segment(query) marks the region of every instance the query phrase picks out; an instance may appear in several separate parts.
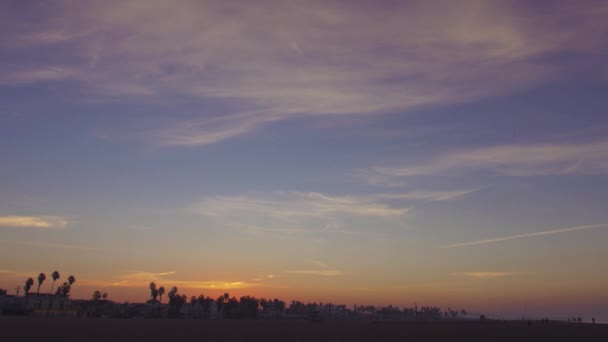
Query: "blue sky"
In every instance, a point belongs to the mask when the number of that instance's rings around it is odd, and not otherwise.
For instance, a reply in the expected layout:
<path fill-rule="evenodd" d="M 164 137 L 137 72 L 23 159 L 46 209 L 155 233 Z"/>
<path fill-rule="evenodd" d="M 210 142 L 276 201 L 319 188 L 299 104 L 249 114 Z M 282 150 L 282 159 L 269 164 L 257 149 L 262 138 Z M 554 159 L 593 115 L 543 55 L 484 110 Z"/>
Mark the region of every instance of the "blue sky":
<path fill-rule="evenodd" d="M 407 305 L 416 300 L 508 314 L 549 312 L 557 317 L 581 312 L 605 317 L 607 275 L 600 272 L 606 256 L 608 144 L 606 42 L 608 7 L 602 1 L 581 3 L 471 2 L 456 6 L 448 2 L 287 2 L 265 1 L 246 2 L 184 1 L 30 2 L 8 1 L 0 5 L 0 175 L 1 287 L 13 288 L 25 275 L 62 267 L 79 276 L 82 296 L 101 286 L 120 298 L 143 298 L 141 287 L 151 280 L 183 285 L 189 292 L 230 290 L 316 300 L 327 298 L 350 303 L 361 301 Z M 445 248 L 450 245 L 487 240 L 483 243 Z"/>

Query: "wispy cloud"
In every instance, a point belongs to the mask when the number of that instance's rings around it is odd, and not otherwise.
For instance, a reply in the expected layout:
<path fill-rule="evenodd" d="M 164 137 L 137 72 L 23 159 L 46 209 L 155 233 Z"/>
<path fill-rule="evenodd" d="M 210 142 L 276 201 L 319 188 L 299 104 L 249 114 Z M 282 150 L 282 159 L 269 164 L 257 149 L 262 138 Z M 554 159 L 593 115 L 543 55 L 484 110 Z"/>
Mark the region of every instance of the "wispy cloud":
<path fill-rule="evenodd" d="M 48 242 L 36 241 L 28 241 L 0 240 L 0 244 L 20 245 L 25 246 L 37 247 L 46 248 L 60 249 L 82 251 L 94 251 L 98 252 L 103 251 L 103 249 L 84 245 L 64 244 Z"/>
<path fill-rule="evenodd" d="M 173 275 L 177 273 L 175 271 L 161 272 L 138 271 L 134 271 L 125 274 L 120 277 L 130 281 L 137 280 L 145 280 L 149 281 L 161 279 L 166 276 Z"/>
<path fill-rule="evenodd" d="M 277 120 L 278 117 L 266 116 L 258 112 L 246 112 L 236 115 L 215 117 L 211 118 L 184 120 L 173 125 L 168 128 L 162 128 L 154 133 L 159 142 L 166 145 L 191 146 L 207 145 L 240 135 L 252 130 L 263 123 Z"/>
<path fill-rule="evenodd" d="M 68 80 L 79 82 L 92 96 L 128 99 L 138 101 L 178 96 L 195 100 L 215 100 L 224 104 L 237 104 L 226 116 L 202 112 L 191 120 L 181 121 L 149 135 L 158 143 L 173 145 L 206 145 L 247 133 L 265 123 L 304 115 L 315 116 L 405 111 L 415 107 L 460 102 L 522 88 L 556 76 L 564 66 L 559 63 L 539 63 L 545 55 L 565 51 L 591 53 L 599 46 L 608 28 L 605 19 L 607 6 L 584 2 L 554 5 L 541 10 L 525 5 L 494 2 L 438 3 L 404 3 L 381 6 L 370 3 L 353 5 L 349 2 L 303 1 L 278 2 L 272 1 L 231 3 L 211 1 L 186 1 L 178 6 L 163 2 L 111 0 L 85 5 L 64 0 L 46 8 L 47 12 L 37 24 L 17 25 L 22 15 L 8 8 L 0 18 L 4 23 L 3 41 L 9 49 L 35 56 L 23 62 L 22 70 L 13 71 L 11 64 L 0 68 L 0 83 L 15 84 Z M 59 49 L 71 65 L 51 65 L 43 57 L 48 48 Z M 244 113 L 240 108 L 255 109 Z"/>
<path fill-rule="evenodd" d="M 339 234 L 360 235 L 366 231 L 365 227 L 379 223 L 393 225 L 400 225 L 415 203 L 422 201 L 444 201 L 453 200 L 476 191 L 472 190 L 438 191 L 409 191 L 337 196 L 314 192 L 293 192 L 279 191 L 246 195 L 209 197 L 193 205 L 193 210 L 200 215 L 226 227 L 238 229 L 257 235 L 312 234 Z"/>
<path fill-rule="evenodd" d="M 157 286 L 173 286 L 202 289 L 237 289 L 248 288 L 256 286 L 262 286 L 261 284 L 242 281 L 229 281 L 207 280 L 190 280 L 175 278 L 176 272 L 157 272 L 137 271 L 135 272 L 130 272 L 120 275 L 116 281 L 91 281 L 88 285 L 127 287 L 147 287 L 150 282 L 155 282 Z"/>
<path fill-rule="evenodd" d="M 0 216 L 0 227 L 19 228 L 30 228 L 53 229 L 62 229 L 67 227 L 68 222 L 65 218 L 58 216 Z"/>
<path fill-rule="evenodd" d="M 125 279 L 114 281 L 109 281 L 89 279 L 84 279 L 79 281 L 82 286 L 113 287 L 140 288 L 147 288 L 150 282 L 154 281 L 158 287 L 163 286 L 166 288 L 169 286 L 177 286 L 181 289 L 183 287 L 189 289 L 212 289 L 221 290 L 242 289 L 261 286 L 267 287 L 271 286 L 257 283 L 238 281 L 208 281 L 186 280 L 172 279 Z"/>
<path fill-rule="evenodd" d="M 291 221 L 298 218 L 331 216 L 340 213 L 350 215 L 386 218 L 397 217 L 407 214 L 408 208 L 394 208 L 382 203 L 376 202 L 371 198 L 363 196 L 331 196 L 315 192 L 306 193 L 300 192 L 274 192 L 263 197 L 233 196 L 218 196 L 204 200 L 196 206 L 196 210 L 199 214 L 211 217 L 218 216 L 227 217 L 246 214 L 254 214 L 284 221 Z"/>
<path fill-rule="evenodd" d="M 286 273 L 297 274 L 301 274 L 321 276 L 339 276 L 344 274 L 340 271 L 333 269 L 333 267 L 328 264 L 321 261 L 315 260 L 311 262 L 321 268 L 320 269 L 310 270 L 294 270 L 286 271 Z"/>
<path fill-rule="evenodd" d="M 475 192 L 478 189 L 472 189 L 470 190 L 440 191 L 416 191 L 396 193 L 384 193 L 373 195 L 371 197 L 379 199 L 406 200 L 440 201 L 446 201 L 453 200 L 458 198 Z"/>
<path fill-rule="evenodd" d="M 48 66 L 43 68 L 26 69 L 22 70 L 12 70 L 5 73 L 0 77 L 0 84 L 10 84 L 14 85 L 31 83 L 36 82 L 43 82 L 65 80 L 78 77 L 79 71 L 65 66 Z"/>
<path fill-rule="evenodd" d="M 597 225 L 587 225 L 572 227 L 550 230 L 528 233 L 520 234 L 504 237 L 499 237 L 490 239 L 480 240 L 469 242 L 459 243 L 442 246 L 441 248 L 450 248 L 470 246 L 483 244 L 494 243 L 511 240 L 518 239 L 533 237 L 550 235 L 571 232 L 587 230 L 604 228 L 608 228 L 608 224 L 599 224 Z"/>
<path fill-rule="evenodd" d="M 389 205 L 386 200 L 382 200 L 369 196 L 332 196 L 315 192 L 306 193 L 300 192 L 272 192 L 253 195 L 223 196 L 209 197 L 193 206 L 194 211 L 206 219 L 227 227 L 241 229 L 254 234 L 264 235 L 291 234 L 360 234 L 366 224 L 378 223 L 399 224 L 409 211 L 409 206 Z"/>
<path fill-rule="evenodd" d="M 583 143 L 537 144 L 519 144 L 485 147 L 445 154 L 422 163 L 401 167 L 378 167 L 364 171 L 368 176 L 371 183 L 383 179 L 387 182 L 398 182 L 412 176 L 425 175 L 439 175 L 447 172 L 454 173 L 475 170 L 482 170 L 500 174 L 518 176 L 558 175 L 573 174 L 602 174 L 608 172 L 608 141 L 598 141 Z"/>
<path fill-rule="evenodd" d="M 344 274 L 340 271 L 334 270 L 294 270 L 290 271 L 286 271 L 286 273 L 295 274 L 315 275 L 318 276 L 339 276 Z"/>
<path fill-rule="evenodd" d="M 459 272 L 451 274 L 458 276 L 463 276 L 481 279 L 489 279 L 502 278 L 512 276 L 514 275 L 514 273 L 500 272 Z"/>
<path fill-rule="evenodd" d="M 224 290 L 233 289 L 241 289 L 262 286 L 261 284 L 241 281 L 187 281 L 178 281 L 174 284 L 185 286 L 190 288 L 205 289 L 226 289 Z"/>

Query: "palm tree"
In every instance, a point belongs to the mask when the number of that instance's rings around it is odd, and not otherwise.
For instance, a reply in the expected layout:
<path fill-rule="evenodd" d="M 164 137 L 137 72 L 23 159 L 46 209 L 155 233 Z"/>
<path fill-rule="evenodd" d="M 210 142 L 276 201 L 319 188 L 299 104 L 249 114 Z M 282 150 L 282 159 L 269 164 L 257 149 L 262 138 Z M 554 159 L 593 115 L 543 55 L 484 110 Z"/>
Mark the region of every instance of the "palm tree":
<path fill-rule="evenodd" d="M 37 280 L 38 280 L 37 296 L 39 295 L 39 291 L 42 284 L 46 279 L 46 275 L 44 273 L 40 273 L 38 276 Z"/>
<path fill-rule="evenodd" d="M 60 275 L 58 271 L 54 271 L 52 274 L 53 284 L 52 282 L 52 287 L 50 293 L 51 295 L 53 292 L 54 284 L 56 280 L 60 278 Z"/>
<path fill-rule="evenodd" d="M 28 295 L 31 288 L 34 284 L 34 280 L 32 278 L 28 278 L 26 281 L 24 288 L 24 293 L 25 291 L 26 297 Z"/>
<path fill-rule="evenodd" d="M 28 295 L 31 288 L 34 284 L 34 280 L 32 278 L 28 278 L 26 281 L 25 286 L 24 284 L 25 299 L 24 303 L 27 308 Z"/>
<path fill-rule="evenodd" d="M 71 292 L 71 286 L 67 281 L 57 288 L 56 294 L 68 297 L 70 290 Z"/>
<path fill-rule="evenodd" d="M 160 298 L 160 303 L 162 303 L 162 297 L 165 292 L 165 288 L 162 286 L 158 289 L 158 294 Z"/>
<path fill-rule="evenodd" d="M 153 301 L 156 301 L 156 299 L 158 295 L 158 289 L 156 288 L 156 284 L 153 282 L 152 281 L 149 285 L 149 287 L 151 291 L 151 296 Z"/>
<path fill-rule="evenodd" d="M 76 280 L 74 276 L 72 275 L 71 274 L 68 278 L 68 282 L 70 286 L 74 284 Z"/>

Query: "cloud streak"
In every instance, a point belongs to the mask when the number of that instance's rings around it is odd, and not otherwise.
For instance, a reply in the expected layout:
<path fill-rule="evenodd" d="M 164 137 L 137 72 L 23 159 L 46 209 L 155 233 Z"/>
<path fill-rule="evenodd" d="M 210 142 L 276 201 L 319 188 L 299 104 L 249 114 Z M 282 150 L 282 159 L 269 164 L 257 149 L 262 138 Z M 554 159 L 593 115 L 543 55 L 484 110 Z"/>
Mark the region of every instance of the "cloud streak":
<path fill-rule="evenodd" d="M 158 287 L 163 286 L 168 289 L 169 286 L 174 286 L 199 289 L 219 289 L 223 290 L 234 289 L 241 289 L 259 286 L 264 286 L 260 284 L 242 281 L 210 280 L 192 280 L 176 278 L 177 272 L 173 271 L 162 272 L 134 271 L 122 274 L 118 276 L 112 281 L 84 280 L 83 284 L 90 286 L 123 287 L 134 288 L 146 288 L 150 282 L 155 282 Z M 268 276 L 269 279 L 275 276 Z"/>
<path fill-rule="evenodd" d="M 335 270 L 293 270 L 291 271 L 286 271 L 286 273 L 295 274 L 313 275 L 320 276 L 338 276 L 343 275 L 343 273 L 339 271 Z"/>
<path fill-rule="evenodd" d="M 63 0 L 44 8 L 47 12 L 35 22 L 19 25 L 27 15 L 9 8 L 0 16 L 5 46 L 12 52 L 26 53 L 33 58 L 24 61 L 18 71 L 10 65 L 0 67 L 0 83 L 17 85 L 69 81 L 83 86 L 90 98 L 145 102 L 179 96 L 200 103 L 212 100 L 231 108 L 222 114 L 203 111 L 193 117 L 147 133 L 157 143 L 166 145 L 197 146 L 212 144 L 247 133 L 266 123 L 298 116 L 350 115 L 404 111 L 422 106 L 456 103 L 507 92 L 545 81 L 566 67 L 562 63 L 540 63 L 544 56 L 567 51 L 591 55 L 608 29 L 605 19 L 608 6 L 582 2 L 554 5 L 540 9 L 520 4 L 474 1 L 463 3 L 403 3 L 381 6 L 371 3 L 312 1 L 265 1 L 259 2 L 183 1 L 180 6 L 160 1 L 125 1 L 109 0 L 85 5 Z M 51 64 L 45 56 L 58 50 L 65 56 L 65 65 Z"/>
<path fill-rule="evenodd" d="M 264 235 L 299 234 L 348 234 L 359 235 L 372 225 L 400 225 L 411 208 L 398 203 L 389 203 L 391 200 L 377 198 L 373 196 L 333 196 L 316 192 L 292 192 L 276 191 L 274 192 L 248 195 L 226 196 L 217 196 L 206 198 L 193 206 L 193 210 L 203 218 L 215 224 L 230 228 L 240 229 L 253 234 Z"/>
<path fill-rule="evenodd" d="M 491 279 L 502 278 L 512 276 L 514 275 L 514 273 L 502 272 L 458 272 L 452 274 L 458 276 L 463 276 L 481 279 Z"/>
<path fill-rule="evenodd" d="M 447 173 L 454 174 L 473 171 L 483 171 L 491 173 L 512 176 L 538 176 L 580 174 L 603 174 L 608 173 L 608 140 L 582 143 L 540 144 L 518 144 L 484 147 L 463 151 L 448 153 L 415 165 L 400 167 L 378 167 L 361 172 L 368 177 L 369 183 L 377 183 L 383 181 L 388 184 L 401 182 L 409 177 L 428 175 L 442 175 Z"/>
<path fill-rule="evenodd" d="M 608 224 L 600 224 L 596 225 L 587 225 L 572 227 L 530 233 L 520 234 L 505 237 L 501 237 L 489 239 L 446 245 L 440 248 L 451 248 L 462 247 L 485 244 L 494 243 L 512 240 L 519 239 L 542 236 L 551 235 L 569 232 L 582 231 L 587 230 L 604 228 L 608 228 Z"/>
<path fill-rule="evenodd" d="M 196 206 L 196 211 L 203 216 L 233 216 L 237 213 L 246 214 L 256 214 L 283 221 L 291 221 L 297 218 L 316 217 L 325 217 L 340 213 L 348 215 L 376 217 L 381 218 L 392 218 L 401 216 L 407 213 L 408 208 L 394 208 L 382 203 L 376 202 L 372 199 L 364 196 L 331 196 L 316 192 L 274 192 L 268 196 L 260 198 L 243 196 L 218 196 L 204 200 Z"/>
<path fill-rule="evenodd" d="M 440 191 L 409 191 L 337 196 L 314 192 L 278 191 L 245 195 L 207 197 L 192 206 L 192 210 L 207 220 L 228 228 L 238 229 L 252 234 L 266 236 L 277 236 L 311 234 L 336 234 L 359 235 L 369 233 L 371 227 L 391 227 L 401 226 L 414 204 L 427 201 L 448 201 L 456 199 L 476 191 L 472 190 Z"/>
<path fill-rule="evenodd" d="M 64 229 L 68 225 L 68 221 L 64 218 L 59 216 L 0 216 L 0 227 L 15 228 L 28 228 L 51 229 Z"/>
<path fill-rule="evenodd" d="M 167 287 L 168 285 L 188 288 L 201 289 L 214 289 L 219 290 L 242 289 L 260 286 L 269 286 L 255 283 L 240 281 L 204 281 L 190 280 L 168 279 L 150 279 L 130 278 L 128 279 L 122 278 L 122 280 L 112 282 L 92 280 L 83 280 L 81 285 L 91 286 L 141 288 L 146 288 L 151 281 L 156 282 L 157 286 L 163 286 Z"/>
<path fill-rule="evenodd" d="M 88 246 L 84 245 L 60 244 L 47 242 L 35 241 L 18 241 L 0 240 L 0 243 L 5 244 L 18 245 L 36 247 L 48 248 L 69 250 L 84 251 L 103 251 L 102 249 Z"/>

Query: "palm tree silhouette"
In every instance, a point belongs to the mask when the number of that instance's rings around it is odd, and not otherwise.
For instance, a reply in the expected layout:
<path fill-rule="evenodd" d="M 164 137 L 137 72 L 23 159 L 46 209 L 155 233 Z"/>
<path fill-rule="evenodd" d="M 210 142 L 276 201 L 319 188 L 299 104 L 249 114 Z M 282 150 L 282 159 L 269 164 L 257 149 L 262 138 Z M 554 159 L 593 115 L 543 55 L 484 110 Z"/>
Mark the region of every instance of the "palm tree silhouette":
<path fill-rule="evenodd" d="M 70 286 L 74 284 L 76 280 L 74 276 L 72 275 L 71 274 L 68 278 L 68 282 Z"/>
<path fill-rule="evenodd" d="M 162 297 L 165 292 L 165 289 L 162 285 L 158 290 L 158 294 L 160 298 L 158 299 L 160 299 L 160 303 L 162 303 Z"/>
<path fill-rule="evenodd" d="M 151 282 L 149 285 L 149 287 L 151 291 L 151 296 L 154 302 L 155 300 L 156 302 L 156 298 L 158 295 L 158 291 L 154 282 Z"/>
<path fill-rule="evenodd" d="M 29 292 L 31 288 L 34 284 L 34 280 L 32 278 L 28 278 L 26 281 L 24 288 L 23 288 L 26 295 L 30 293 Z"/>
<path fill-rule="evenodd" d="M 25 302 L 24 300 L 25 307 L 27 307 L 28 295 L 31 288 L 34 284 L 34 280 L 32 278 L 28 278 L 26 281 L 24 288 L 25 296 Z"/>
<path fill-rule="evenodd" d="M 39 295 L 39 291 L 42 284 L 46 279 L 46 275 L 44 273 L 40 273 L 38 276 L 37 281 L 38 279 L 37 296 Z"/>
<path fill-rule="evenodd" d="M 60 278 L 60 275 L 58 271 L 54 271 L 52 274 L 53 284 L 52 282 L 52 287 L 50 293 L 51 295 L 53 292 L 54 285 L 56 280 Z"/>

